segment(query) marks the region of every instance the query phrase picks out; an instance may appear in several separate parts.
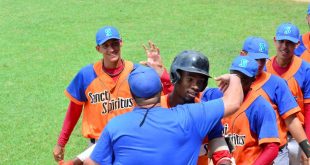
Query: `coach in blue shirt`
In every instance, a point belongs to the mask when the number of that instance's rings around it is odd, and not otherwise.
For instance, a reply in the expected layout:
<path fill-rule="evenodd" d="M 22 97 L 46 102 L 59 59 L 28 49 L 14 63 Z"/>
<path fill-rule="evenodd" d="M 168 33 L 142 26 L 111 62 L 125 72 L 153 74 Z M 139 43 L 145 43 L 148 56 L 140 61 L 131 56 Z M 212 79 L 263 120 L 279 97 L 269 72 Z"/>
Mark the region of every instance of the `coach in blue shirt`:
<path fill-rule="evenodd" d="M 173 165 L 187 164 L 196 165 L 202 140 L 217 124 L 221 124 L 221 119 L 226 116 L 230 115 L 237 111 L 243 99 L 243 93 L 239 78 L 235 75 L 227 74 L 217 78 L 220 87 L 225 92 L 222 98 L 207 102 L 181 105 L 170 109 L 160 107 L 161 85 L 160 79 L 155 71 L 149 67 L 139 66 L 129 75 L 128 80 L 131 92 L 137 104 L 133 111 L 113 118 L 104 129 L 98 142 L 90 157 L 84 164 L 101 164 L 108 165 L 112 164 L 141 165 L 145 164 L 152 165 L 168 164 Z"/>

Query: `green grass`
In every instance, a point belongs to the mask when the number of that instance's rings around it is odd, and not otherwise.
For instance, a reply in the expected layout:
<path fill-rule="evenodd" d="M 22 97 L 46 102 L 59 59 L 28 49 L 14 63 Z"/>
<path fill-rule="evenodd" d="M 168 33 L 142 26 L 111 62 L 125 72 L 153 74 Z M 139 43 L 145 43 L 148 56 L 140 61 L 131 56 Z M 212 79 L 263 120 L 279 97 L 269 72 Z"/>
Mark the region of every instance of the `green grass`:
<path fill-rule="evenodd" d="M 63 91 L 80 68 L 101 58 L 95 49 L 95 41 L 94 37 L 97 29 L 104 25 L 113 25 L 119 29 L 123 37 L 124 45 L 122 50 L 124 58 L 136 62 L 145 59 L 144 51 L 141 45 L 146 44 L 148 40 L 152 40 L 160 47 L 165 66 L 170 67 L 173 57 L 184 49 L 192 49 L 199 50 L 207 55 L 211 63 L 211 75 L 226 73 L 232 59 L 238 54 L 244 40 L 249 34 L 263 37 L 270 43 L 270 55 L 275 54 L 272 40 L 276 28 L 280 23 L 289 21 L 297 25 L 302 33 L 308 30 L 305 20 L 305 12 L 307 8 L 307 3 L 299 3 L 291 1 L 262 0 L 258 1 L 246 0 L 198 0 L 194 1 L 188 0 L 153 1 L 131 0 L 124 1 L 120 0 L 88 1 L 66 0 L 42 1 L 36 0 L 20 1 L 0 0 L 0 22 L 0 51 L 1 55 L 0 68 L 0 86 L 2 90 L 0 97 L 0 131 L 0 164 L 55 164 L 51 153 L 60 131 L 68 103 L 68 99 L 63 95 Z M 72 158 L 86 147 L 88 142 L 80 135 L 80 124 L 77 125 L 66 148 L 66 159 Z M 210 81 L 210 87 L 216 84 Z"/>

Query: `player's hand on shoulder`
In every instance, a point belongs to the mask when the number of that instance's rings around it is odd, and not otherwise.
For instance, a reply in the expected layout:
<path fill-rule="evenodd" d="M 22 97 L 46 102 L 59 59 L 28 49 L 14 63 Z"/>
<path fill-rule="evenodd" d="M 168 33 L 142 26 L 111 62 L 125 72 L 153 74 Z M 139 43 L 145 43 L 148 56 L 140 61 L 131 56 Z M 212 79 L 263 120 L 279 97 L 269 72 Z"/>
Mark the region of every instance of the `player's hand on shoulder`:
<path fill-rule="evenodd" d="M 63 147 L 58 144 L 56 144 L 53 151 L 53 154 L 55 161 L 59 162 L 60 161 L 64 159 L 64 151 L 65 153 L 64 147 Z"/>
<path fill-rule="evenodd" d="M 151 41 L 149 41 L 148 44 L 148 46 L 143 45 L 143 47 L 147 56 L 147 61 L 140 61 L 140 64 L 148 66 L 153 68 L 154 69 L 155 69 L 159 76 L 161 76 L 165 68 L 164 68 L 160 54 L 160 51 L 158 47 Z"/>

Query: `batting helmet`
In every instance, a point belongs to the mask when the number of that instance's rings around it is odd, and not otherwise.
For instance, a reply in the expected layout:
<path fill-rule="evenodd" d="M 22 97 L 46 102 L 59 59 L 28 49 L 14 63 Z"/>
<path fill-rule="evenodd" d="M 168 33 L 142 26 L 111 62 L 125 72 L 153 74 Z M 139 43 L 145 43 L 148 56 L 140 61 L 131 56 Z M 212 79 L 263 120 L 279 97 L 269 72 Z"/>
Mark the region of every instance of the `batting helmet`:
<path fill-rule="evenodd" d="M 203 54 L 200 52 L 192 50 L 186 50 L 182 52 L 175 57 L 171 65 L 170 72 L 171 79 L 172 83 L 176 83 L 180 78 L 180 73 L 179 75 L 178 70 L 180 70 L 188 72 L 198 73 L 204 75 L 208 78 L 210 77 L 209 72 L 209 61 L 207 57 Z"/>

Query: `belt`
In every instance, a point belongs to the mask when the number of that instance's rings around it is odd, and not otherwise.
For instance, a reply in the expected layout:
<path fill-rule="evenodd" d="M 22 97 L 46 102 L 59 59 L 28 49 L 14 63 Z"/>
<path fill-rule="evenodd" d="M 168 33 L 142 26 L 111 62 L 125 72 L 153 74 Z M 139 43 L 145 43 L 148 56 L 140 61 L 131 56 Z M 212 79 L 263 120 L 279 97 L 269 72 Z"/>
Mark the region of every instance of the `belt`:
<path fill-rule="evenodd" d="M 96 139 L 92 138 L 91 137 L 90 141 L 93 145 L 94 144 L 96 143 Z"/>

